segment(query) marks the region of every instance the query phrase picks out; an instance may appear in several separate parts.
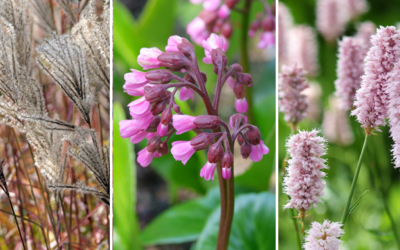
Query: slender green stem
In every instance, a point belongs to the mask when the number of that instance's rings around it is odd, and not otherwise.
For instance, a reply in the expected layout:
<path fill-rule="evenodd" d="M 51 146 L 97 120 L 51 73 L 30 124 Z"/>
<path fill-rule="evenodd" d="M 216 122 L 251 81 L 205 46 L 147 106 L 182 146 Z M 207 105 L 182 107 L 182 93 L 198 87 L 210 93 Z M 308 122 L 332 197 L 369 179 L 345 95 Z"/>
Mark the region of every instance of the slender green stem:
<path fill-rule="evenodd" d="M 363 157 L 366 147 L 368 140 L 369 136 L 366 132 L 364 143 L 361 152 L 356 170 L 351 186 L 350 191 L 345 208 L 343 212 L 342 218 L 341 221 L 342 227 L 344 228 L 345 223 L 349 213 L 349 210 L 352 199 L 357 181 L 359 173 L 361 169 L 361 166 Z"/>
<path fill-rule="evenodd" d="M 300 233 L 297 222 L 297 219 L 295 218 L 294 209 L 289 209 L 291 214 L 290 215 L 293 221 L 294 227 L 295 229 L 296 239 L 299 249 L 302 250 L 302 241 L 301 237 L 299 233 Z"/>
<path fill-rule="evenodd" d="M 13 215 L 14 215 L 15 220 L 18 230 L 21 240 L 22 244 L 24 249 L 26 249 L 23 237 L 22 236 L 20 228 L 17 220 L 17 216 L 16 215 L 13 207 L 12 202 L 8 193 L 7 192 L 8 201 L 9 199 L 10 206 L 12 210 Z"/>

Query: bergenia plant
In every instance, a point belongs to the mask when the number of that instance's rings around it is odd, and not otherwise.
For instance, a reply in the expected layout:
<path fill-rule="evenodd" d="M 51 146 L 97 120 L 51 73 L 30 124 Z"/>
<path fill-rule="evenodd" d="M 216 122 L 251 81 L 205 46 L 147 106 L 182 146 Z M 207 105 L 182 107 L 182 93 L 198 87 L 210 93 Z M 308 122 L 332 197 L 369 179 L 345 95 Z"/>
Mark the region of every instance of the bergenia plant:
<path fill-rule="evenodd" d="M 228 65 L 228 60 L 225 54 L 228 45 L 225 38 L 212 33 L 209 38 L 202 42 L 205 52 L 204 62 L 213 65 L 214 71 L 218 76 L 213 101 L 206 89 L 207 75 L 200 71 L 194 49 L 194 45 L 184 38 L 177 36 L 170 36 L 164 52 L 156 48 L 142 48 L 138 57 L 138 62 L 144 70 L 155 69 L 145 72 L 134 70 L 124 75 L 126 81 L 124 88 L 129 95 L 141 97 L 128 105 L 132 119 L 120 121 L 120 132 L 122 138 L 130 138 L 132 143 L 140 143 L 145 137 L 148 141 L 147 146 L 138 153 L 138 163 L 143 167 L 147 167 L 154 157 L 160 157 L 169 153 L 169 144 L 172 143 L 171 153 L 176 161 L 181 161 L 185 166 L 196 151 L 208 149 L 207 161 L 198 175 L 206 180 L 213 180 L 216 169 L 219 182 L 221 197 L 221 226 L 216 249 L 227 249 L 234 208 L 234 159 L 233 152 L 235 140 L 239 141 L 241 154 L 244 159 L 249 157 L 254 161 L 260 161 L 269 150 L 262 141 L 259 129 L 255 126 L 247 123 L 247 117 L 240 113 L 231 116 L 229 122 L 223 121 L 219 116 L 219 108 L 221 91 L 225 83 L 229 84 L 236 98 L 235 105 L 237 112 L 247 112 L 247 103 L 244 97 L 245 89 L 252 85 L 252 78 L 249 74 L 242 72 L 242 67 L 238 64 Z M 184 114 L 175 100 L 179 97 L 183 101 L 193 98 L 194 93 L 199 95 L 208 113 L 196 117 L 189 114 Z M 181 134 L 189 131 L 193 131 L 198 134 L 189 141 L 170 141 L 173 134 Z M 181 72 L 181 77 L 173 72 Z M 166 69 L 157 69 L 161 67 Z"/>

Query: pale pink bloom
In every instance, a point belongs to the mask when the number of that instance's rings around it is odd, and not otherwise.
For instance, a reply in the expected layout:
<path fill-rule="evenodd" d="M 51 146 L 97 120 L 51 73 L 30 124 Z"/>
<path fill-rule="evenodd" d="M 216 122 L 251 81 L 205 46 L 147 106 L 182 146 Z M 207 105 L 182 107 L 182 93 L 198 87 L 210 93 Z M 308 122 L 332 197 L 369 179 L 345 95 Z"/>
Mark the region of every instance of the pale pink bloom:
<path fill-rule="evenodd" d="M 179 36 L 175 35 L 169 37 L 167 46 L 165 48 L 166 51 L 169 52 L 179 51 L 178 47 L 178 44 L 182 43 L 182 40 L 185 39 Z"/>
<path fill-rule="evenodd" d="M 286 144 L 290 158 L 286 169 L 287 173 L 283 182 L 283 191 L 291 198 L 283 208 L 294 208 L 299 211 L 302 210 L 309 210 L 318 203 L 322 201 L 320 199 L 323 195 L 323 190 L 326 184 L 322 179 L 326 174 L 320 170 L 326 169 L 325 160 L 320 157 L 326 154 L 326 143 L 324 138 L 319 136 L 317 129 L 310 132 L 306 131 L 299 131 L 299 133 L 291 136 Z"/>
<path fill-rule="evenodd" d="M 150 124 L 152 119 L 151 117 L 150 120 L 144 119 L 139 119 L 141 120 L 136 119 L 130 120 L 123 120 L 119 122 L 120 130 L 120 134 L 122 138 L 126 138 L 131 137 L 135 135 L 141 131 L 147 129 L 147 128 Z"/>
<path fill-rule="evenodd" d="M 256 145 L 251 145 L 251 148 L 250 159 L 254 161 L 254 162 L 258 162 L 262 159 L 263 155 L 265 155 L 269 153 L 269 149 L 264 143 L 261 139 L 260 141 L 260 144 Z"/>
<path fill-rule="evenodd" d="M 181 87 L 183 88 L 180 88 L 179 95 L 180 100 L 185 101 L 189 99 L 193 100 L 194 93 L 193 89 L 185 87 Z"/>
<path fill-rule="evenodd" d="M 203 8 L 208 11 L 213 12 L 211 11 L 216 11 L 220 5 L 221 4 L 221 0 L 204 0 L 203 4 Z"/>
<path fill-rule="evenodd" d="M 318 0 L 317 7 L 317 27 L 319 31 L 327 42 L 335 42 L 336 38 L 343 34 L 347 21 L 348 23 L 349 17 L 348 8 L 346 8 L 346 0 Z"/>
<path fill-rule="evenodd" d="M 174 116 L 173 114 L 173 122 L 172 124 L 173 126 L 176 130 L 176 134 L 181 134 L 187 132 L 196 128 L 196 126 L 193 122 L 197 117 L 186 115 L 175 114 Z"/>
<path fill-rule="evenodd" d="M 237 112 L 244 113 L 246 112 L 248 108 L 248 104 L 246 99 L 244 96 L 243 99 L 235 99 L 235 108 Z"/>
<path fill-rule="evenodd" d="M 363 40 L 351 37 L 344 37 L 339 43 L 339 50 L 337 70 L 337 80 L 335 81 L 336 91 L 335 95 L 341 99 L 342 108 L 347 111 L 352 109 L 355 97 L 355 95 L 361 84 L 361 77 L 364 73 L 364 66 L 363 62 L 367 52 L 367 44 L 365 44 Z"/>
<path fill-rule="evenodd" d="M 147 147 L 145 147 L 145 148 L 140 151 L 139 151 L 137 160 L 139 164 L 143 167 L 147 167 L 151 162 L 153 159 L 153 153 L 147 151 Z"/>
<path fill-rule="evenodd" d="M 125 92 L 132 96 L 143 96 L 144 94 L 144 87 L 136 88 L 137 87 L 132 87 L 132 85 L 128 84 L 129 85 L 125 84 L 123 86 L 124 92 Z"/>
<path fill-rule="evenodd" d="M 150 109 L 151 103 L 147 101 L 146 100 L 144 96 L 132 102 L 128 105 L 130 111 L 130 115 L 134 118 L 140 118 L 144 116 L 152 116 Z"/>
<path fill-rule="evenodd" d="M 158 55 L 159 57 L 163 52 L 157 48 L 153 47 L 154 48 L 142 48 L 140 51 L 140 55 L 139 55 L 137 60 L 139 65 L 143 67 L 144 70 L 159 68 L 161 63 L 158 59 Z"/>
<path fill-rule="evenodd" d="M 357 38 L 364 40 L 365 44 L 367 45 L 367 49 L 369 49 L 372 45 L 371 41 L 370 43 L 371 37 L 371 36 L 375 34 L 376 32 L 376 26 L 373 22 L 369 21 L 366 21 L 357 25 L 357 34 L 354 36 Z"/>
<path fill-rule="evenodd" d="M 207 181 L 211 179 L 212 180 L 214 180 L 214 174 L 216 166 L 216 163 L 209 163 L 207 160 L 207 162 L 203 167 L 200 172 L 200 177 L 205 177 L 203 178 Z"/>
<path fill-rule="evenodd" d="M 147 136 L 148 132 L 146 131 L 141 131 L 136 134 L 132 136 L 131 135 L 130 141 L 134 144 L 136 144 L 140 142 Z"/>
<path fill-rule="evenodd" d="M 193 41 L 198 44 L 201 45 L 203 40 L 207 39 L 209 37 L 210 33 L 207 29 L 204 20 L 199 17 L 195 17 L 187 26 L 186 31 L 190 36 L 192 41 Z"/>
<path fill-rule="evenodd" d="M 145 78 L 146 72 L 142 72 L 137 70 L 131 69 L 132 72 L 130 73 L 126 73 L 124 76 L 125 82 L 124 87 L 132 89 L 142 87 L 148 83 L 149 81 Z"/>
<path fill-rule="evenodd" d="M 386 92 L 389 96 L 388 111 L 390 130 L 390 133 L 394 143 L 392 151 L 394 162 L 395 168 L 400 168 L 400 63 L 398 62 L 395 66 L 391 74 L 391 78 L 389 79 L 389 83 L 386 88 Z"/>
<path fill-rule="evenodd" d="M 339 239 L 344 233 L 340 223 L 335 222 L 331 222 L 327 220 L 324 220 L 323 224 L 316 222 L 312 222 L 311 227 L 306 237 L 305 250 L 339 250 L 341 244 L 341 240 Z"/>
<path fill-rule="evenodd" d="M 296 65 L 290 67 L 283 65 L 279 80 L 278 93 L 279 101 L 278 101 L 280 110 L 284 115 L 284 120 L 289 123 L 297 124 L 306 116 L 308 107 L 307 96 L 302 93 L 308 86 L 307 80 L 305 77 L 305 71 L 300 67 Z"/>
<path fill-rule="evenodd" d="M 367 12 L 369 8 L 369 6 L 366 0 L 346 0 L 348 8 L 349 14 L 349 18 L 351 19 L 356 18 L 362 14 Z"/>
<path fill-rule="evenodd" d="M 192 155 L 194 154 L 195 150 L 191 144 L 190 145 L 190 141 L 174 141 L 176 142 L 172 142 L 172 144 L 171 153 L 176 161 L 180 161 L 185 165 Z"/>
<path fill-rule="evenodd" d="M 270 47 L 275 45 L 275 36 L 273 32 L 262 32 L 260 36 L 260 41 L 257 46 L 258 46 L 259 49 L 262 49 Z"/>
<path fill-rule="evenodd" d="M 302 93 L 307 96 L 308 109 L 307 114 L 306 116 L 308 120 L 313 121 L 319 121 L 321 113 L 321 106 L 322 108 L 321 102 L 321 98 L 322 90 L 320 84 L 319 84 L 315 82 L 309 82 L 309 87 L 305 89 Z"/>
<path fill-rule="evenodd" d="M 351 114 L 357 116 L 358 123 L 361 123 L 363 128 L 370 130 L 376 129 L 380 126 L 385 126 L 385 120 L 388 116 L 387 111 L 389 103 L 388 93 L 386 91 L 390 74 L 400 56 L 400 40 L 399 31 L 393 26 L 379 28 L 377 34 L 372 36 L 371 41 L 373 45 L 368 52 L 364 62 L 364 68 L 365 72 L 362 78 L 361 86 L 356 94 L 356 100 L 354 103 L 355 109 Z"/>
<path fill-rule="evenodd" d="M 162 137 L 166 136 L 168 131 L 168 125 L 169 124 L 165 125 L 160 122 L 157 128 L 157 133 Z"/>
<path fill-rule="evenodd" d="M 211 55 L 211 51 L 214 49 L 221 48 L 225 53 L 228 48 L 228 42 L 225 37 L 221 36 L 216 35 L 218 34 L 212 33 L 207 40 L 203 41 L 202 44 L 205 50 L 205 57 L 203 58 L 203 62 L 209 64 L 213 63 L 212 62 Z"/>
<path fill-rule="evenodd" d="M 231 168 L 222 168 L 222 176 L 223 178 L 228 180 L 229 179 L 230 179 L 232 174 L 231 172 Z"/>
<path fill-rule="evenodd" d="M 219 18 L 224 19 L 228 17 L 229 17 L 229 16 L 231 12 L 231 11 L 227 5 L 223 4 L 218 10 L 218 14 Z"/>
<path fill-rule="evenodd" d="M 290 34 L 290 30 L 292 29 L 293 23 L 292 17 L 289 10 L 288 9 L 284 4 L 279 1 L 278 4 L 279 5 L 278 12 L 278 30 L 279 28 L 278 36 L 279 48 L 278 52 L 279 64 L 281 65 L 285 65 L 289 63 L 289 42 L 291 41 Z"/>
<path fill-rule="evenodd" d="M 303 25 L 298 25 L 291 29 L 290 38 L 292 42 L 289 47 L 289 55 L 288 53 L 289 61 L 289 65 L 297 64 L 298 66 L 303 68 L 306 72 L 307 76 L 313 76 L 317 75 L 319 69 L 318 62 L 318 46 L 317 44 L 315 30 L 309 26 Z"/>
<path fill-rule="evenodd" d="M 229 86 L 232 90 L 234 87 L 235 82 L 236 84 L 236 79 L 235 79 L 231 76 L 229 76 L 227 80 L 228 87 Z"/>

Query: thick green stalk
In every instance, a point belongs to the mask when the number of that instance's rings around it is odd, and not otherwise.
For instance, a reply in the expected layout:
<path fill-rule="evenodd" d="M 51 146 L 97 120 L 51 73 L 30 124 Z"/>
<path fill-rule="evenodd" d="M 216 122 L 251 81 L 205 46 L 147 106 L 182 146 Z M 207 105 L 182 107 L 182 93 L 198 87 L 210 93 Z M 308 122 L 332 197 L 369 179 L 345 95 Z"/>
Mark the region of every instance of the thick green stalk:
<path fill-rule="evenodd" d="M 349 210 L 352 199 L 357 181 L 359 173 L 361 169 L 361 166 L 363 157 L 366 147 L 368 140 L 369 136 L 366 132 L 364 143 L 361 152 L 356 170 L 351 186 L 350 191 L 345 208 L 343 212 L 342 218 L 341 221 L 342 227 L 344 228 L 345 223 L 349 213 Z"/>

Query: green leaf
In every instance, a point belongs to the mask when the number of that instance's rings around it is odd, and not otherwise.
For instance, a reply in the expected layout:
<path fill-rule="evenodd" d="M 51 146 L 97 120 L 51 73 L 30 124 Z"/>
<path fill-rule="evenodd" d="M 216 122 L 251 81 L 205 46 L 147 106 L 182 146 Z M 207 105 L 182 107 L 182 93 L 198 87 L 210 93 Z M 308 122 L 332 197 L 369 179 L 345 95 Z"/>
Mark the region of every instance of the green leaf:
<path fill-rule="evenodd" d="M 134 213 L 136 205 L 136 170 L 133 146 L 128 139 L 122 139 L 119 134 L 119 121 L 124 120 L 125 116 L 122 106 L 118 103 L 114 103 L 114 115 L 113 124 L 114 128 L 113 135 L 113 202 L 114 217 L 113 222 L 114 238 L 113 247 L 117 250 L 133 250 L 140 249 L 138 234 L 139 228 L 137 219 L 135 213 Z"/>
<path fill-rule="evenodd" d="M 183 203 L 172 207 L 161 214 L 148 225 L 144 230 L 141 236 L 141 241 L 146 245 L 181 243 L 196 240 L 203 228 L 209 215 L 219 204 L 220 198 L 218 189 L 212 189 L 205 197 L 192 200 Z"/>
<path fill-rule="evenodd" d="M 367 191 L 364 191 L 356 201 L 350 206 L 348 215 L 347 216 L 351 214 L 356 210 L 362 199 L 365 193 L 366 194 L 368 191 L 369 193 L 369 190 L 365 190 Z"/>
<path fill-rule="evenodd" d="M 254 250 L 275 249 L 275 196 L 270 193 L 263 192 L 258 194 L 246 194 L 237 196 L 235 203 L 235 209 L 231 232 L 228 249 L 231 250 Z M 195 250 L 214 250 L 216 247 L 219 225 L 219 221 L 220 213 L 218 208 L 209 216 L 207 223 L 198 239 Z"/>

